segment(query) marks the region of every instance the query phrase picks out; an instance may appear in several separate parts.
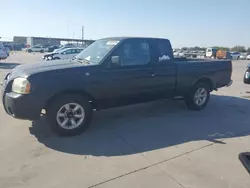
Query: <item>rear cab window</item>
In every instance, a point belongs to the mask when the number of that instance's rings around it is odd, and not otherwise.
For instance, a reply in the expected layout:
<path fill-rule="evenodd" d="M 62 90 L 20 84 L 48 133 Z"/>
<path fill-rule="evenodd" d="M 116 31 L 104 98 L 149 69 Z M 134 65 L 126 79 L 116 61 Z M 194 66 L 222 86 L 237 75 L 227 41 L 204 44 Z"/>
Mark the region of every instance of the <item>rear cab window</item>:
<path fill-rule="evenodd" d="M 160 39 L 156 39 L 155 45 L 156 51 L 157 57 L 156 55 L 156 60 L 158 64 L 167 64 L 171 62 L 172 62 L 173 58 L 172 48 L 170 42 L 168 40 Z"/>

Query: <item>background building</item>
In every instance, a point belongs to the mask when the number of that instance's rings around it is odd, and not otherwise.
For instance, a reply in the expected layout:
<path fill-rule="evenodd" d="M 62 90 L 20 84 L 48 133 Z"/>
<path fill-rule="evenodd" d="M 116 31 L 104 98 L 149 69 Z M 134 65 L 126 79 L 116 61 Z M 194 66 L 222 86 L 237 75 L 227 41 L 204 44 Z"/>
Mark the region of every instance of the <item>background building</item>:
<path fill-rule="evenodd" d="M 78 43 L 84 45 L 82 46 L 87 46 L 93 43 L 95 41 L 93 40 L 88 40 L 76 39 L 60 38 L 56 38 L 38 37 L 30 37 L 18 36 L 14 36 L 13 41 L 14 43 L 18 43 L 23 44 L 30 46 L 37 45 L 46 45 L 50 46 L 57 45 L 61 45 L 62 42 L 71 43 Z"/>
<path fill-rule="evenodd" d="M 15 36 L 14 35 L 13 40 L 14 43 L 27 44 L 27 37 L 21 36 Z"/>

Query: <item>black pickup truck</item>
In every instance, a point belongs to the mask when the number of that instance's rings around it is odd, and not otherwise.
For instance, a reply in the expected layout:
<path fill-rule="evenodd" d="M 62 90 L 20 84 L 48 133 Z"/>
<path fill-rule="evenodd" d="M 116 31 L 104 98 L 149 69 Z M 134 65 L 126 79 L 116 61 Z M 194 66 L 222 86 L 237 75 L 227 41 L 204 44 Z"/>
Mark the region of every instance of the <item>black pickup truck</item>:
<path fill-rule="evenodd" d="M 21 65 L 15 68 L 11 73 L 7 74 L 4 83 L 2 95 L 4 108 L 7 113 L 13 117 L 22 119 L 35 120 L 39 118 L 42 111 L 45 111 L 52 129 L 59 135 L 75 135 L 81 133 L 87 128 L 90 123 L 94 109 L 98 110 L 106 108 L 121 106 L 165 98 L 171 98 L 176 97 L 183 98 L 188 108 L 194 110 L 201 110 L 206 106 L 209 100 L 210 92 L 219 88 L 233 84 L 231 79 L 232 67 L 231 61 L 223 60 L 190 60 L 182 58 L 176 59 L 173 57 L 173 53 L 170 41 L 166 39 L 152 38 L 117 37 L 115 38 L 107 38 L 98 40 L 84 50 L 72 60 Z"/>

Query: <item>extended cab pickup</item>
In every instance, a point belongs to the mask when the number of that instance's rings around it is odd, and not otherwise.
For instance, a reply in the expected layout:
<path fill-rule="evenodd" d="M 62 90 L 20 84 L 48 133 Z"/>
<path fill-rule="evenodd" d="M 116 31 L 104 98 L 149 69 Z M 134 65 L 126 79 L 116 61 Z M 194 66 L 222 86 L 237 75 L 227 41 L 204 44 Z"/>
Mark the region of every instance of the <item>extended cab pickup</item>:
<path fill-rule="evenodd" d="M 199 110 L 204 108 L 207 104 L 209 100 L 210 92 L 222 87 L 231 85 L 232 81 L 231 79 L 232 67 L 231 61 L 223 60 L 188 60 L 184 58 L 174 59 L 171 45 L 168 39 L 148 38 L 117 37 L 115 38 L 107 38 L 98 40 L 78 54 L 75 59 L 71 60 L 21 65 L 17 67 L 5 77 L 3 91 L 3 104 L 6 111 L 11 116 L 22 119 L 35 120 L 39 118 L 42 110 L 45 110 L 52 129 L 59 135 L 75 135 L 83 132 L 88 126 L 92 117 L 93 109 L 97 110 L 107 108 L 132 104 L 140 102 L 155 100 L 167 97 L 169 98 L 178 97 L 183 98 L 188 108 L 194 110 Z"/>

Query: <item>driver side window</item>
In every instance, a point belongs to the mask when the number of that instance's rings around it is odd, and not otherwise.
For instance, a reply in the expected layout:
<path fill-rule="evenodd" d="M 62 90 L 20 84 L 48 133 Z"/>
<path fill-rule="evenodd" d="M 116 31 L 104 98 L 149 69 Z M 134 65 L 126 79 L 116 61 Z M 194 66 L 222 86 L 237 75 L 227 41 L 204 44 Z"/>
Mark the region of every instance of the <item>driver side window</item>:
<path fill-rule="evenodd" d="M 150 47 L 148 43 L 144 41 L 138 40 L 130 40 L 126 41 L 121 45 L 116 53 L 117 57 L 118 55 L 120 59 L 120 66 L 127 66 L 144 65 L 148 64 L 150 61 Z"/>
<path fill-rule="evenodd" d="M 62 54 L 71 54 L 71 49 L 67 50 Z"/>

